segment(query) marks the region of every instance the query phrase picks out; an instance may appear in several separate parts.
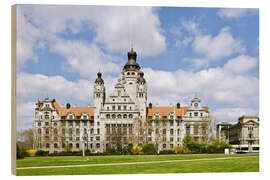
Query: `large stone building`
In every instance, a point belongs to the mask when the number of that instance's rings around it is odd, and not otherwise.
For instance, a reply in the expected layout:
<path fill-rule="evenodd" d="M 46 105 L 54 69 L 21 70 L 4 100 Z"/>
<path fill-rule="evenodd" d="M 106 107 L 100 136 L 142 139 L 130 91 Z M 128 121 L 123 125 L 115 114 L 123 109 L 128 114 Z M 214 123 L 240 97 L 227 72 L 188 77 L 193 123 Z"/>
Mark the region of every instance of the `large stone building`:
<path fill-rule="evenodd" d="M 238 118 L 238 122 L 236 124 L 226 123 L 221 123 L 217 124 L 216 131 L 216 135 L 217 139 L 228 141 L 230 144 L 237 145 L 248 145 L 259 144 L 259 118 L 256 116 L 242 116 Z"/>
<path fill-rule="evenodd" d="M 114 146 L 132 146 L 150 143 L 155 144 L 158 150 L 171 149 L 176 145 L 182 144 L 182 140 L 186 134 L 190 134 L 194 137 L 196 141 L 207 141 L 211 135 L 209 108 L 201 105 L 201 100 L 195 96 L 191 101 L 190 106 L 184 107 L 177 103 L 173 106 L 169 107 L 154 107 L 150 102 L 147 107 L 147 84 L 140 66 L 136 61 L 137 56 L 136 52 L 132 49 L 128 54 L 128 60 L 122 70 L 122 76 L 116 84 L 114 90 L 110 96 L 106 99 L 106 93 L 105 84 L 102 78 L 102 74 L 99 72 L 95 81 L 93 95 L 94 107 L 79 107 L 71 106 L 69 103 L 65 106 L 59 106 L 55 100 L 52 100 L 47 97 L 43 100 L 37 100 L 35 110 L 34 129 L 35 149 L 47 151 L 51 152 L 68 150 L 73 151 L 77 151 L 83 148 L 89 149 L 94 152 L 100 152 L 105 151 L 107 147 Z"/>

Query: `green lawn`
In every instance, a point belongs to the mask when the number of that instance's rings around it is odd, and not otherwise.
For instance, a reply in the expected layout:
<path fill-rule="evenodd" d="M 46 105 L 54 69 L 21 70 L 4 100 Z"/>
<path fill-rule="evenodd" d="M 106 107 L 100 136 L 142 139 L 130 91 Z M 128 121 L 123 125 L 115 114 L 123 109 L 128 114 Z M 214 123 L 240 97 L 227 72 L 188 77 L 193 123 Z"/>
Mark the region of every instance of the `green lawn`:
<path fill-rule="evenodd" d="M 210 160 L 183 162 L 170 162 L 147 164 L 121 165 L 106 166 L 86 167 L 73 167 L 30 169 L 17 170 L 17 175 L 21 176 L 26 175 L 69 175 L 92 174 L 130 174 L 165 173 L 172 173 L 217 172 L 259 172 L 259 156 L 251 154 L 252 157 L 242 159 Z M 87 159 L 84 157 L 40 157 L 26 158 L 21 160 L 17 160 L 17 166 L 20 167 L 39 166 L 85 164 L 95 164 L 127 162 L 155 161 L 170 160 L 199 159 L 205 158 L 228 157 L 248 156 L 246 155 L 233 155 L 211 154 L 205 154 L 203 155 L 161 155 L 155 156 L 153 155 L 130 156 L 91 156 L 89 161 L 79 161 Z"/>
<path fill-rule="evenodd" d="M 90 156 L 86 157 L 74 156 L 66 157 L 62 156 L 54 157 L 25 157 L 27 158 L 17 160 L 17 167 L 28 167 L 47 166 L 68 165 L 89 164 L 99 164 L 110 163 L 131 162 L 156 161 L 169 160 L 175 160 L 194 159 L 207 158 L 228 157 L 232 157 L 247 156 L 244 154 L 227 155 L 221 154 L 185 154 L 183 155 L 136 155 L 114 156 Z M 253 154 L 249 154 L 249 156 L 257 156 L 259 155 Z"/>

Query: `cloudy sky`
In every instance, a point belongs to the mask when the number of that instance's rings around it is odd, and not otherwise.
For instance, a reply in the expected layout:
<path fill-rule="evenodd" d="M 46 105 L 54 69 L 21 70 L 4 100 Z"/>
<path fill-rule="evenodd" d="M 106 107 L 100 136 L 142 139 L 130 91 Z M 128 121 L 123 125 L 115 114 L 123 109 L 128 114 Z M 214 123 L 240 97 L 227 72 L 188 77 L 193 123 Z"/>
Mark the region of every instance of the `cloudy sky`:
<path fill-rule="evenodd" d="M 92 91 L 96 73 L 100 70 L 103 74 L 108 96 L 111 92 L 120 75 L 121 70 L 127 59 L 127 52 L 130 48 L 131 41 L 134 40 L 134 48 L 138 55 L 137 60 L 145 73 L 148 91 L 148 103 L 151 102 L 155 105 L 170 105 L 179 102 L 183 105 L 188 105 L 196 92 L 203 104 L 209 106 L 212 118 L 219 122 L 223 121 L 236 122 L 238 117 L 242 115 L 258 115 L 259 111 L 259 10 L 257 9 L 191 8 L 155 7 L 77 6 L 24 5 L 17 5 L 17 84 L 18 128 L 23 129 L 31 128 L 33 120 L 35 102 L 37 98 L 42 99 L 47 95 L 51 98 L 55 98 L 59 104 L 71 103 L 81 106 L 93 105 Z"/>

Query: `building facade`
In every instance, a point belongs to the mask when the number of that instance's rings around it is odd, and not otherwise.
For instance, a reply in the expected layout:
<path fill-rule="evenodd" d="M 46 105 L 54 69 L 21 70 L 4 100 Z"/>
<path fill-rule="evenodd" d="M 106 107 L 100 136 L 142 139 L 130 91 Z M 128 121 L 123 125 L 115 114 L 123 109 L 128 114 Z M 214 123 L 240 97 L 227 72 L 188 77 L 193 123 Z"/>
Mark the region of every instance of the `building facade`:
<path fill-rule="evenodd" d="M 225 123 L 221 123 L 217 124 L 216 130 L 216 135 L 217 139 L 224 140 L 234 145 L 248 145 L 259 144 L 259 118 L 256 116 L 242 116 L 238 118 L 238 122 L 235 124 Z"/>
<path fill-rule="evenodd" d="M 52 152 L 65 151 L 78 151 L 83 149 L 88 149 L 94 152 L 104 152 L 108 147 L 122 146 L 120 147 L 141 145 L 149 143 L 154 144 L 160 150 L 171 149 L 175 146 L 181 144 L 183 139 L 186 134 L 192 135 L 196 141 L 208 141 L 211 134 L 211 122 L 209 108 L 201 105 L 201 101 L 196 95 L 191 101 L 190 106 L 182 107 L 179 102 L 170 107 L 154 107 L 151 102 L 147 107 L 147 83 L 144 77 L 144 74 L 136 60 L 137 56 L 136 52 L 132 48 L 128 53 L 128 61 L 124 66 L 121 73 L 121 77 L 117 82 L 111 95 L 106 99 L 106 90 L 104 81 L 100 72 L 98 72 L 94 85 L 93 93 L 94 107 L 81 107 L 71 106 L 69 103 L 65 106 L 58 105 L 56 101 L 47 97 L 43 100 L 36 100 L 35 117 L 33 125 L 34 129 L 34 149 Z"/>

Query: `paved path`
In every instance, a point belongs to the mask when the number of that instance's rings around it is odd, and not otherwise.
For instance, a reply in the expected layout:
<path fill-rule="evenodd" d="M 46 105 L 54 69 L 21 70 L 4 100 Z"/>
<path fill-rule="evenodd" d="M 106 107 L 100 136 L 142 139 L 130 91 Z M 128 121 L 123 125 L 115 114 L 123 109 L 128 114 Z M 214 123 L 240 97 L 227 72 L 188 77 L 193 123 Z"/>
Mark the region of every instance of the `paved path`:
<path fill-rule="evenodd" d="M 217 160 L 235 159 L 239 159 L 253 157 L 257 157 L 255 156 L 247 156 L 243 157 L 233 157 L 215 158 L 209 158 L 197 159 L 179 160 L 174 160 L 158 161 L 154 161 L 138 162 L 134 162 L 116 163 L 98 164 L 89 164 L 75 165 L 71 165 L 53 166 L 49 166 L 31 167 L 26 167 L 16 168 L 17 170 L 26 169 L 31 169 L 48 168 L 60 168 L 75 167 L 79 167 L 96 166 L 104 166 L 121 165 L 125 165 L 142 164 L 158 163 L 171 162 L 183 162 L 196 161 L 200 161 Z"/>

